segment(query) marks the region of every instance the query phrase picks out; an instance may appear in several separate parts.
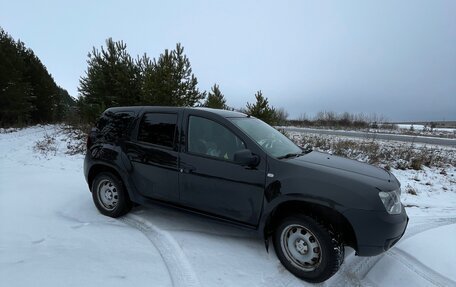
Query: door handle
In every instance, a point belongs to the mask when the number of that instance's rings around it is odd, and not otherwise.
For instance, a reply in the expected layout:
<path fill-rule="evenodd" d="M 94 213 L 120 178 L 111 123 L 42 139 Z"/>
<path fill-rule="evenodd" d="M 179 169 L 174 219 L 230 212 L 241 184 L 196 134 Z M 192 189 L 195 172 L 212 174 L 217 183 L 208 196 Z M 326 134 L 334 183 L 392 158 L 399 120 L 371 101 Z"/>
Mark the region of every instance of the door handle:
<path fill-rule="evenodd" d="M 186 163 L 186 165 L 180 168 L 179 171 L 182 173 L 191 173 L 197 169 L 193 166 L 191 165 L 187 165 Z"/>

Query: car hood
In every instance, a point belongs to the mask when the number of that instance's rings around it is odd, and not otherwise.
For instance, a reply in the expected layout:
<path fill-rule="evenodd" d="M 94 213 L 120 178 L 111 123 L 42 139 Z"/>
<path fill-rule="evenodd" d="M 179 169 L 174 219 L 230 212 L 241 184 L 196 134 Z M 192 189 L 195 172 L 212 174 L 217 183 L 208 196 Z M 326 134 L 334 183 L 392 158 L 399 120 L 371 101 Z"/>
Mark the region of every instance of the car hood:
<path fill-rule="evenodd" d="M 390 181 L 392 175 L 387 171 L 381 168 L 357 161 L 316 151 L 313 151 L 300 157 L 292 158 L 290 161 L 290 163 L 301 165 L 308 163 L 341 170 L 379 179 L 382 180 Z"/>

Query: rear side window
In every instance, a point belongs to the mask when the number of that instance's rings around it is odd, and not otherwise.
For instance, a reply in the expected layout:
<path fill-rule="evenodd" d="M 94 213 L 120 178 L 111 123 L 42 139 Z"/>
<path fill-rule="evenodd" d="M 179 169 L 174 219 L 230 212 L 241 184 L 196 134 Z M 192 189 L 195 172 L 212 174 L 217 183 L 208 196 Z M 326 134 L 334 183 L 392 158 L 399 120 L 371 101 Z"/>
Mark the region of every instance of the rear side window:
<path fill-rule="evenodd" d="M 143 117 L 139 127 L 138 140 L 140 141 L 149 143 L 166 147 L 173 148 L 176 134 L 177 114 L 159 113 L 146 113 Z"/>
<path fill-rule="evenodd" d="M 134 117 L 134 113 L 130 112 L 118 112 L 114 113 L 114 112 L 109 111 L 104 113 L 101 117 L 97 123 L 97 128 L 100 133 L 104 138 L 108 140 L 112 140 L 126 138 L 128 134 L 130 126 L 133 121 Z"/>

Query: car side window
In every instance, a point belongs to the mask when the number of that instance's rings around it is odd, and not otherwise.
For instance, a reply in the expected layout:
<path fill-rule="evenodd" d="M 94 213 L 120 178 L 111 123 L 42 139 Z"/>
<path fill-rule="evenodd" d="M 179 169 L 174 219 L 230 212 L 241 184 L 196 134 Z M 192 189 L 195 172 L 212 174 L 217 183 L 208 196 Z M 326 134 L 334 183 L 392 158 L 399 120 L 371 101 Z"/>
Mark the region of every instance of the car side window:
<path fill-rule="evenodd" d="M 246 148 L 245 143 L 229 130 L 220 124 L 208 119 L 196 116 L 190 116 L 188 126 L 188 144 L 187 148 L 188 152 L 232 161 L 235 152 Z"/>
<path fill-rule="evenodd" d="M 107 140 L 111 141 L 117 139 L 122 139 L 127 137 L 128 131 L 130 126 L 133 121 L 134 117 L 134 113 L 130 112 L 115 112 L 108 111 L 102 115 L 98 121 L 96 126 L 100 133 Z"/>
<path fill-rule="evenodd" d="M 138 141 L 141 141 L 170 148 L 173 148 L 176 136 L 177 114 L 163 113 L 146 113 L 143 117 L 140 124 L 139 128 L 138 137 Z"/>

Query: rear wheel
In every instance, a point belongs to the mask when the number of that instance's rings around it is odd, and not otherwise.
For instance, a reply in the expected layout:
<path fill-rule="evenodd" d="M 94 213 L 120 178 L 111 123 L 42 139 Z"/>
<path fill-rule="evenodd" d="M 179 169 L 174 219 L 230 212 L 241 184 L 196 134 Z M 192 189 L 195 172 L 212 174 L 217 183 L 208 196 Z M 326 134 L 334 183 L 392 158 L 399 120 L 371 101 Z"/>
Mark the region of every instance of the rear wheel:
<path fill-rule="evenodd" d="M 103 214 L 107 216 L 114 217 L 118 217 L 123 215 L 129 212 L 132 206 L 132 204 L 125 189 L 123 184 L 119 178 L 113 174 L 109 172 L 102 172 L 97 175 L 94 179 L 92 185 L 92 197 L 95 205 L 99 211 Z"/>
<path fill-rule="evenodd" d="M 344 259 L 344 246 L 338 242 L 336 235 L 328 228 L 311 217 L 304 215 L 295 215 L 284 219 L 277 228 L 274 235 L 274 246 L 278 257 L 284 266 L 292 273 L 296 276 L 306 281 L 315 283 L 324 281 L 329 278 L 337 272 Z"/>

